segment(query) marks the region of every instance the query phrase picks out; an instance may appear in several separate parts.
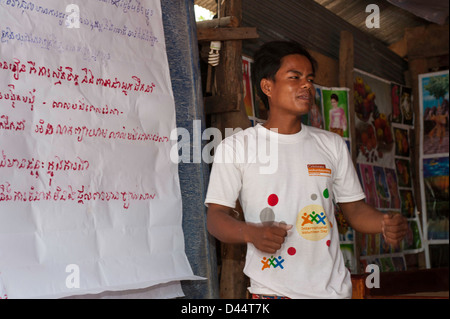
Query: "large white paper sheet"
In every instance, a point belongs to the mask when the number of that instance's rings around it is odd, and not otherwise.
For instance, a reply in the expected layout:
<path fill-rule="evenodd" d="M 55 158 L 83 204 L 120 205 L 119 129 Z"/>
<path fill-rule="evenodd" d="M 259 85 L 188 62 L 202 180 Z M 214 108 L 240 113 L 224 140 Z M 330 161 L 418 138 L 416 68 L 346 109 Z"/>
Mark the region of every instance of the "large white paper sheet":
<path fill-rule="evenodd" d="M 1 289 L 8 298 L 52 298 L 100 292 L 142 288 L 179 280 L 196 279 L 185 256 L 183 232 L 181 227 L 182 207 L 177 164 L 172 162 L 169 155 L 174 142 L 168 138 L 175 127 L 175 111 L 164 39 L 160 2 L 153 0 L 80 0 L 62 1 L 58 0 L 34 1 L 0 0 L 0 277 Z"/>

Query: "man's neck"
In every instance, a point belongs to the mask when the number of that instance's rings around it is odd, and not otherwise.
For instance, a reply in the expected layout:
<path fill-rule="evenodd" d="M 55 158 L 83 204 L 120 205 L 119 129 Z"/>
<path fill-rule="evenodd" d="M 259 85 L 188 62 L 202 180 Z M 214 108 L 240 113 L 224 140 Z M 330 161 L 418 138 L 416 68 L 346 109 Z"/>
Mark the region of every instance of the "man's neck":
<path fill-rule="evenodd" d="M 268 120 L 262 125 L 266 128 L 269 129 L 277 128 L 279 134 L 294 134 L 300 132 L 302 128 L 302 124 L 300 118 L 294 118 L 290 119 L 282 118 L 273 118 L 269 116 Z"/>

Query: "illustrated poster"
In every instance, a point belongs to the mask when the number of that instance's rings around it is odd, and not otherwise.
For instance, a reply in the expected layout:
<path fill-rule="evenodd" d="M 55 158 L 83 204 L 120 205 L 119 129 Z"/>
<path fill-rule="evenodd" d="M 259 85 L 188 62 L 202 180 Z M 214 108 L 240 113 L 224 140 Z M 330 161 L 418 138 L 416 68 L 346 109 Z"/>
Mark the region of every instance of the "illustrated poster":
<path fill-rule="evenodd" d="M 449 242 L 449 72 L 447 70 L 419 75 L 419 93 L 421 130 L 420 135 L 420 166 L 421 172 L 420 181 L 422 205 L 422 221 L 424 228 L 427 267 L 440 267 L 433 263 L 444 258 Z M 442 245 L 441 250 L 436 246 L 431 249 L 428 245 Z"/>
<path fill-rule="evenodd" d="M 364 272 L 364 266 L 370 264 L 377 264 L 381 271 L 400 271 L 408 268 L 406 255 L 423 251 L 423 240 L 416 208 L 413 189 L 413 178 L 411 167 L 413 127 L 414 120 L 412 105 L 411 89 L 402 85 L 385 80 L 356 69 L 355 73 L 354 88 L 355 120 L 357 152 L 357 169 L 366 197 L 366 202 L 381 211 L 387 213 L 400 213 L 408 219 L 408 232 L 400 247 L 395 248 L 387 245 L 381 235 L 362 234 L 360 261 Z"/>

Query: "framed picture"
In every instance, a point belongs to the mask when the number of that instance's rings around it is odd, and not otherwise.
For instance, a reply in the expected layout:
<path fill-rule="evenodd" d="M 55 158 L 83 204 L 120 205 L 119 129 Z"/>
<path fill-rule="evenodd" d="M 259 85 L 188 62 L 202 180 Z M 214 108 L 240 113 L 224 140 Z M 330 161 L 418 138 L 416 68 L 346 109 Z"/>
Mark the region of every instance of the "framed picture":
<path fill-rule="evenodd" d="M 449 71 L 443 71 L 419 75 L 419 90 L 420 106 L 422 125 L 421 139 L 422 151 L 423 155 L 449 153 L 449 133 L 448 129 L 449 117 Z"/>
<path fill-rule="evenodd" d="M 449 151 L 449 70 L 418 75 L 421 129 L 420 136 L 420 181 L 422 205 L 423 243 L 424 243 L 427 267 L 431 267 L 431 261 L 443 256 L 442 249 L 435 249 L 444 246 L 448 251 L 449 235 L 449 159 L 448 155 Z M 433 256 L 437 252 L 440 256 Z"/>

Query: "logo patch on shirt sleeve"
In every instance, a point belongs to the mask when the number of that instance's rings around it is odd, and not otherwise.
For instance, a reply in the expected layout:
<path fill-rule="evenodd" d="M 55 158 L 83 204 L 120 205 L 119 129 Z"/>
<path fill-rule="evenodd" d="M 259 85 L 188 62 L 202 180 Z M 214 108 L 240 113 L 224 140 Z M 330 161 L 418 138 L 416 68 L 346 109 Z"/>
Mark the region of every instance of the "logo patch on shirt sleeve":
<path fill-rule="evenodd" d="M 325 164 L 308 164 L 307 167 L 309 176 L 314 176 L 331 177 L 331 169 L 328 168 L 327 169 Z"/>

